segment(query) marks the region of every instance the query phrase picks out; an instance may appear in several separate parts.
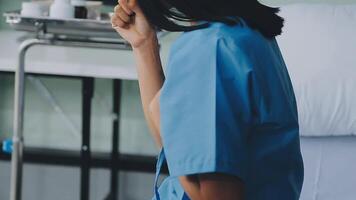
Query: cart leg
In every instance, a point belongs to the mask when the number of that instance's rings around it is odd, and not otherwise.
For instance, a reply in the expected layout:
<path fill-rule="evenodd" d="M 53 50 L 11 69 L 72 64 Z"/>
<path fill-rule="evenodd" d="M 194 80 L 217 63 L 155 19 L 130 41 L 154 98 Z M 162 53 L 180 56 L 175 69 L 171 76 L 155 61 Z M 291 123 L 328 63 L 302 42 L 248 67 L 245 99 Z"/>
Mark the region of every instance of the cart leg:
<path fill-rule="evenodd" d="M 93 95 L 94 85 L 94 78 L 84 77 L 82 83 L 83 83 L 82 90 L 82 137 L 81 160 L 81 187 L 80 200 L 89 200 L 90 196 L 89 191 L 90 193 L 90 174 L 91 156 L 90 145 L 90 141 L 91 109 L 91 103 Z"/>
<path fill-rule="evenodd" d="M 121 92 L 121 85 L 122 81 L 117 79 L 113 79 L 113 113 L 115 116 L 113 123 L 112 143 L 111 164 L 111 189 L 110 193 L 112 198 L 110 199 L 113 200 L 118 200 L 118 170 L 119 152 L 119 148 L 120 116 Z"/>
<path fill-rule="evenodd" d="M 24 72 L 25 64 L 25 56 L 28 49 L 32 46 L 36 44 L 42 44 L 46 42 L 40 40 L 34 39 L 30 39 L 23 42 L 20 47 L 19 51 L 18 60 L 18 64 L 15 73 L 15 81 L 14 104 L 14 108 L 13 131 L 13 149 L 11 161 L 11 170 L 10 193 L 10 200 L 21 200 L 22 180 L 23 154 L 23 124 L 24 108 L 24 104 L 25 70 Z"/>

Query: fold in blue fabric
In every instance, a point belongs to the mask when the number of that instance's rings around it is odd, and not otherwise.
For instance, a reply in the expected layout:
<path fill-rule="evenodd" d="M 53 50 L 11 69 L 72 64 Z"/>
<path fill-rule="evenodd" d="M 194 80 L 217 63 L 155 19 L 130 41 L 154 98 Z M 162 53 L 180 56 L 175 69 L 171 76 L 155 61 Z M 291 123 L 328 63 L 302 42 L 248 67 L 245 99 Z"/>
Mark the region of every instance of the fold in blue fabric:
<path fill-rule="evenodd" d="M 216 22 L 211 24 L 208 28 L 182 33 L 172 46 L 166 71 L 166 78 L 162 88 L 160 97 L 161 135 L 171 181 L 175 181 L 175 185 L 168 183 L 161 185 L 163 199 L 171 199 L 170 187 L 182 189 L 177 177 L 192 174 L 218 172 L 235 176 L 246 184 L 246 200 L 295 200 L 299 198 L 303 180 L 303 163 L 300 151 L 298 116 L 295 98 L 289 75 L 275 39 L 267 39 L 258 32 L 248 27 L 243 20 L 238 25 L 230 26 Z"/>

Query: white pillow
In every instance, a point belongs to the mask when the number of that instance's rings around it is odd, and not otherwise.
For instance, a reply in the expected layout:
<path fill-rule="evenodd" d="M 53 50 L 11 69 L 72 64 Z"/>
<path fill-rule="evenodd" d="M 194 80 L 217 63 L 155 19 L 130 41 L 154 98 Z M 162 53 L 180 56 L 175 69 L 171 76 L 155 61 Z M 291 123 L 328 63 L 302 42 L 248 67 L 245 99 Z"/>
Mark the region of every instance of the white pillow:
<path fill-rule="evenodd" d="M 325 136 L 356 135 L 356 4 L 343 5 L 321 4 L 296 4 L 282 7 L 280 15 L 285 18 L 285 26 L 283 30 L 283 34 L 277 38 L 280 47 L 289 71 L 293 83 L 298 105 L 301 136 Z"/>

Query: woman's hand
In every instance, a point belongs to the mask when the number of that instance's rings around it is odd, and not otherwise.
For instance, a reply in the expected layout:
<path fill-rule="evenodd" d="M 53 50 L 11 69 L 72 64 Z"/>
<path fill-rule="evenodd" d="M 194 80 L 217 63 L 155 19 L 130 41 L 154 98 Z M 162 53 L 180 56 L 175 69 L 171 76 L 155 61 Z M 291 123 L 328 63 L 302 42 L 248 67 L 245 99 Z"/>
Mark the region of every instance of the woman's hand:
<path fill-rule="evenodd" d="M 132 48 L 138 48 L 143 46 L 147 43 L 152 43 L 157 41 L 156 31 L 155 30 L 144 15 L 136 0 L 119 0 L 119 4 L 114 8 L 114 13 L 111 19 L 112 27 L 126 40 L 131 44 Z"/>

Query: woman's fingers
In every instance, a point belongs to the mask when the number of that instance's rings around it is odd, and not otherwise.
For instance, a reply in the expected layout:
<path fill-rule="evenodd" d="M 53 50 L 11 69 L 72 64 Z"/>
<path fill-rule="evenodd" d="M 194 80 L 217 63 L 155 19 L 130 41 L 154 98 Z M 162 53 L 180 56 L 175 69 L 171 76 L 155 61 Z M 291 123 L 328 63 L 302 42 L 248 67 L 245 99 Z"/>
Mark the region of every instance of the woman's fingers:
<path fill-rule="evenodd" d="M 114 10 L 114 14 L 122 20 L 127 23 L 130 22 L 130 15 L 127 13 L 126 12 L 122 7 L 121 5 L 116 5 L 118 6 L 115 6 Z"/>
<path fill-rule="evenodd" d="M 111 23 L 113 28 L 121 27 L 121 28 L 125 27 L 125 22 L 123 21 L 114 14 L 111 18 Z"/>
<path fill-rule="evenodd" d="M 114 13 L 111 18 L 111 22 L 113 27 L 120 27 L 124 28 L 125 26 L 131 22 L 131 18 L 122 7 L 123 6 L 117 5 L 114 9 Z"/>
<path fill-rule="evenodd" d="M 128 4 L 128 0 L 119 0 L 118 2 L 121 7 L 128 15 L 132 15 L 134 13 L 132 9 L 130 8 Z"/>
<path fill-rule="evenodd" d="M 129 23 L 130 21 L 130 17 L 123 9 L 119 9 L 116 13 L 116 16 L 126 23 Z"/>
<path fill-rule="evenodd" d="M 119 3 L 125 8 L 126 8 L 130 11 L 132 11 L 132 13 L 128 15 L 136 14 L 137 15 L 141 15 L 143 14 L 141 9 L 139 5 L 138 4 L 137 0 L 119 0 Z"/>

